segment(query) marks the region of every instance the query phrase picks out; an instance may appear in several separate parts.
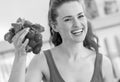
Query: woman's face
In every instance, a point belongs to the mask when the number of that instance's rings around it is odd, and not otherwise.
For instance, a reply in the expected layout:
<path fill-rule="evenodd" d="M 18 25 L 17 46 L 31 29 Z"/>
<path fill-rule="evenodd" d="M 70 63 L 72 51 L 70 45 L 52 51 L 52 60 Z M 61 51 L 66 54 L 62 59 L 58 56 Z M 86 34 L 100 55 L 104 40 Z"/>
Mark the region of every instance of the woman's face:
<path fill-rule="evenodd" d="M 68 41 L 79 42 L 83 41 L 86 35 L 87 31 L 87 20 L 85 16 L 83 6 L 79 3 L 81 2 L 76 1 L 72 1 L 72 2 L 65 3 L 57 9 L 58 17 L 56 19 L 57 23 L 56 25 L 56 29 L 60 34 L 62 38 L 62 41 Z"/>

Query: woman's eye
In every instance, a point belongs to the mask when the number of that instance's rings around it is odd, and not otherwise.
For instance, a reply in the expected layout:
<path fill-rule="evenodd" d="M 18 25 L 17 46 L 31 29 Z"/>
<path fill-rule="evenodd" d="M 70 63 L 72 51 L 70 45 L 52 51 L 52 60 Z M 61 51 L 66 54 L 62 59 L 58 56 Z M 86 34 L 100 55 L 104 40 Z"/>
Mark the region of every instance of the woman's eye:
<path fill-rule="evenodd" d="M 83 16 L 84 18 L 84 15 L 80 15 L 79 17 L 78 15 L 78 19 L 82 18 Z"/>
<path fill-rule="evenodd" d="M 66 21 L 71 21 L 71 19 L 66 19 L 63 21 L 68 22 Z"/>

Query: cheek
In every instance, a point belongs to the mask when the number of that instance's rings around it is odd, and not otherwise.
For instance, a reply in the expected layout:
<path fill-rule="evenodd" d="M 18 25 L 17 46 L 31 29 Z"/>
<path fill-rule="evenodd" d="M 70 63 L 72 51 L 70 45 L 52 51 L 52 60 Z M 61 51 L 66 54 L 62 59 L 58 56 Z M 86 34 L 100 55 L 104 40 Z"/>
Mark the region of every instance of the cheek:
<path fill-rule="evenodd" d="M 85 27 L 86 31 L 88 28 L 87 21 L 86 17 L 83 21 L 83 23 Z"/>
<path fill-rule="evenodd" d="M 87 23 L 86 22 L 85 25 L 85 31 L 87 35 L 88 27 Z"/>
<path fill-rule="evenodd" d="M 58 29 L 60 33 L 65 34 L 69 32 L 70 30 L 70 24 L 65 23 L 61 23 L 58 25 Z"/>
<path fill-rule="evenodd" d="M 84 19 L 81 21 L 83 22 L 86 27 L 87 25 L 87 18 L 85 16 Z"/>
<path fill-rule="evenodd" d="M 69 31 L 70 30 L 66 27 L 64 26 L 62 27 L 61 27 L 59 31 L 61 35 L 65 36 L 68 35 Z"/>

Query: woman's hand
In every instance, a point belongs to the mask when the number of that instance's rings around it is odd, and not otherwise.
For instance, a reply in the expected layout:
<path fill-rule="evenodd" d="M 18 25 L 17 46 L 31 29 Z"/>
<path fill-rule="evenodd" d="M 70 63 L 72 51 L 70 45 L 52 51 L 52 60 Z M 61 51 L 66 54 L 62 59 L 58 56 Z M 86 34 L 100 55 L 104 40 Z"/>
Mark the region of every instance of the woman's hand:
<path fill-rule="evenodd" d="M 15 54 L 21 56 L 28 54 L 26 53 L 26 47 L 29 41 L 29 39 L 27 39 L 25 40 L 25 37 L 29 31 L 29 28 L 26 28 L 18 32 L 12 39 L 15 48 Z M 25 41 L 24 41 L 25 40 Z"/>

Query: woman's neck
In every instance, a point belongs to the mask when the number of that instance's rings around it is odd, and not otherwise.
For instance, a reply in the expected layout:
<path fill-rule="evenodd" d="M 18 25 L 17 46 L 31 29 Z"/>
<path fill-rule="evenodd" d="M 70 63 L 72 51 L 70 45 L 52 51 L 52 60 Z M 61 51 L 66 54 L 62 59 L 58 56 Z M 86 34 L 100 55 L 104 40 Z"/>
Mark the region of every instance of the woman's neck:
<path fill-rule="evenodd" d="M 83 55 L 86 49 L 83 45 L 83 42 L 79 42 L 81 43 L 62 43 L 59 47 L 60 51 L 64 53 L 70 57 L 72 57 L 79 54 L 79 55 Z"/>

